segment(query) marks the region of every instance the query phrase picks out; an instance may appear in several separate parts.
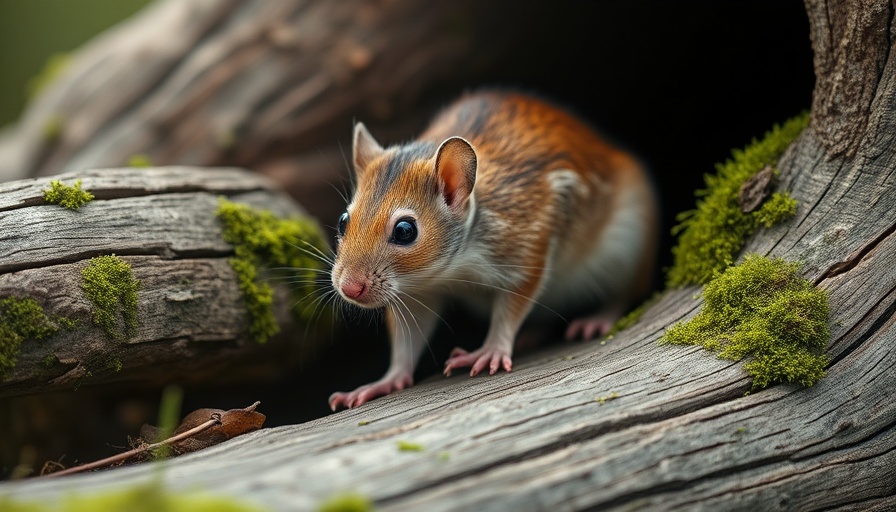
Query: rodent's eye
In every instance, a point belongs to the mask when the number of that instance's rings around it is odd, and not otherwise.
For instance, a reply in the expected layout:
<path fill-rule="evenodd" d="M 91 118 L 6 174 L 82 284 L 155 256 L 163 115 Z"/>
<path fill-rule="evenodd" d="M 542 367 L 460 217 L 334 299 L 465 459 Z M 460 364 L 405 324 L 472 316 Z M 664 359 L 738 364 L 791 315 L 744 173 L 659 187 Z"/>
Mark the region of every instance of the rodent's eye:
<path fill-rule="evenodd" d="M 337 233 L 339 237 L 344 236 L 348 221 L 349 217 L 347 212 L 344 212 L 340 217 L 337 224 Z"/>
<path fill-rule="evenodd" d="M 415 219 L 405 217 L 398 220 L 395 225 L 390 242 L 399 245 L 407 245 L 413 242 L 417 237 L 418 231 Z"/>

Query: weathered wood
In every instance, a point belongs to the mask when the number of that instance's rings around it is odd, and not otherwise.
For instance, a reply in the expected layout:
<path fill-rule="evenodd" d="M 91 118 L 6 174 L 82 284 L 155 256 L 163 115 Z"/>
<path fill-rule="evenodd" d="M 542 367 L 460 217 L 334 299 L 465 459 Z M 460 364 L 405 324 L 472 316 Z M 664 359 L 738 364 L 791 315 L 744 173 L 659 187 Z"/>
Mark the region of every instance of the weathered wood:
<path fill-rule="evenodd" d="M 857 65 L 859 72 L 819 78 L 815 104 L 826 106 L 778 164 L 782 184 L 799 202 L 796 218 L 756 235 L 744 250 L 802 261 L 804 275 L 829 292 L 831 308 L 828 374 L 809 389 L 781 385 L 745 396 L 751 382 L 739 362 L 723 361 L 696 347 L 661 346 L 656 343 L 670 324 L 695 314 L 701 305 L 693 288 L 668 292 L 638 324 L 603 345 L 595 342 L 562 346 L 516 362 L 513 373 L 472 379 L 462 376 L 435 379 L 360 407 L 303 424 L 263 430 L 169 463 L 163 470 L 146 465 L 63 479 L 0 484 L 0 495 L 54 501 L 68 494 L 116 490 L 161 478 L 171 490 L 208 490 L 279 510 L 313 510 L 325 499 L 345 491 L 367 495 L 383 510 L 818 510 L 888 510 L 896 506 L 896 407 L 891 395 L 896 382 L 896 176 L 896 52 L 894 10 L 883 2 L 807 1 L 818 60 L 817 73 L 838 73 Z M 422 444 L 423 452 L 402 452 L 396 445 L 403 440 Z M 860 94 L 838 94 L 841 79 Z M 869 113 L 851 103 L 864 97 Z"/>
<path fill-rule="evenodd" d="M 215 216 L 220 196 L 289 216 L 303 215 L 302 210 L 264 177 L 239 169 L 204 169 L 174 167 L 150 169 L 109 169 L 70 173 L 52 178 L 69 184 L 81 178 L 83 188 L 92 192 L 97 199 L 75 212 L 43 201 L 42 196 L 51 179 L 45 178 L 0 184 L 0 297 L 30 297 L 38 301 L 49 315 L 62 315 L 80 322 L 75 330 L 63 330 L 45 340 L 24 342 L 17 364 L 0 383 L 0 395 L 75 388 L 81 385 L 125 381 L 167 381 L 173 379 L 196 382 L 220 377 L 226 367 L 228 379 L 263 372 L 270 377 L 275 371 L 258 365 L 265 361 L 287 362 L 312 351 L 307 344 L 300 349 L 283 339 L 261 347 L 248 336 L 249 319 L 235 275 L 228 261 L 234 248 L 223 239 L 221 222 Z M 81 272 L 91 257 L 115 253 L 132 266 L 134 277 L 141 282 L 137 310 L 140 327 L 127 341 L 111 340 L 91 322 L 93 306 L 81 290 Z M 290 301 L 280 300 L 276 311 L 280 325 L 291 326 Z M 287 290 L 279 285 L 280 299 Z"/>
<path fill-rule="evenodd" d="M 396 122 L 396 113 L 420 102 L 421 93 L 434 85 L 464 87 L 496 61 L 538 21 L 535 11 L 517 10 L 514 23 L 504 23 L 505 12 L 517 4 L 506 0 L 489 2 L 339 1 L 282 0 L 274 3 L 255 0 L 157 1 L 138 16 L 103 35 L 77 53 L 68 70 L 27 109 L 19 126 L 0 143 L 0 181 L 81 169 L 124 165 L 133 154 L 147 155 L 154 164 L 219 165 L 226 163 L 256 170 L 286 155 L 312 155 L 339 140 L 347 141 L 353 120 L 362 118 L 369 123 Z M 329 170 L 336 179 L 344 178 L 345 166 L 338 165 Z M 55 125 L 59 130 L 47 137 L 47 125 Z M 401 124 L 421 122 L 405 115 Z"/>

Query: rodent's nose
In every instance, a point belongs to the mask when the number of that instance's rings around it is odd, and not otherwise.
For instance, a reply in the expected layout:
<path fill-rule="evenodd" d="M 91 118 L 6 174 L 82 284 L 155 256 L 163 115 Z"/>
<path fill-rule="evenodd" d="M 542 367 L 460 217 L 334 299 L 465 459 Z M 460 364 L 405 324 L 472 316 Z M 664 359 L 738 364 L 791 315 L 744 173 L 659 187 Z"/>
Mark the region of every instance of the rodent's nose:
<path fill-rule="evenodd" d="M 364 283 L 360 282 L 349 282 L 343 284 L 341 288 L 343 294 L 347 297 L 356 300 L 360 299 L 364 296 L 367 291 L 367 287 Z"/>

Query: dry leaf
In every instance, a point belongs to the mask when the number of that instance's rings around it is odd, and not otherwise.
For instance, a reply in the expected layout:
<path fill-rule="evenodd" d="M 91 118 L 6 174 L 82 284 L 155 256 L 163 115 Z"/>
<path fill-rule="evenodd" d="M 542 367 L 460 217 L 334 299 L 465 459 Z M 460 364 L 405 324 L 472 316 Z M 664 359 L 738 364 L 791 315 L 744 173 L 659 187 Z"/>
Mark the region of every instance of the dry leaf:
<path fill-rule="evenodd" d="M 196 410 L 187 415 L 176 429 L 173 435 L 177 435 L 199 426 L 216 416 L 220 416 L 220 424 L 214 425 L 188 438 L 172 444 L 172 448 L 176 454 L 180 454 L 192 452 L 218 444 L 229 439 L 261 428 L 266 418 L 264 414 L 255 411 L 258 401 L 251 406 L 244 409 L 234 409 L 226 411 L 219 409 L 204 408 Z M 141 429 L 141 437 L 149 443 L 159 442 L 159 428 L 145 424 Z"/>

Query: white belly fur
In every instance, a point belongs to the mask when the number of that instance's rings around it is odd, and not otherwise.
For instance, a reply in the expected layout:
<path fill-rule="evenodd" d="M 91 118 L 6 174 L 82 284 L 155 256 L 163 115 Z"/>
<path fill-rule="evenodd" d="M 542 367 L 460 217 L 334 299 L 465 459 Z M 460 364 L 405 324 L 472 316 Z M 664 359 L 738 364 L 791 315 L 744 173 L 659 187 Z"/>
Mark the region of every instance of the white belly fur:
<path fill-rule="evenodd" d="M 648 243 L 650 215 L 646 208 L 650 208 L 652 199 L 649 190 L 630 187 L 620 191 L 618 207 L 592 247 L 590 254 L 577 265 L 563 266 L 564 261 L 576 260 L 563 254 L 555 254 L 552 260 L 557 267 L 551 270 L 548 280 L 537 301 L 559 311 L 577 310 L 589 305 L 606 307 L 629 300 L 636 282 Z"/>

